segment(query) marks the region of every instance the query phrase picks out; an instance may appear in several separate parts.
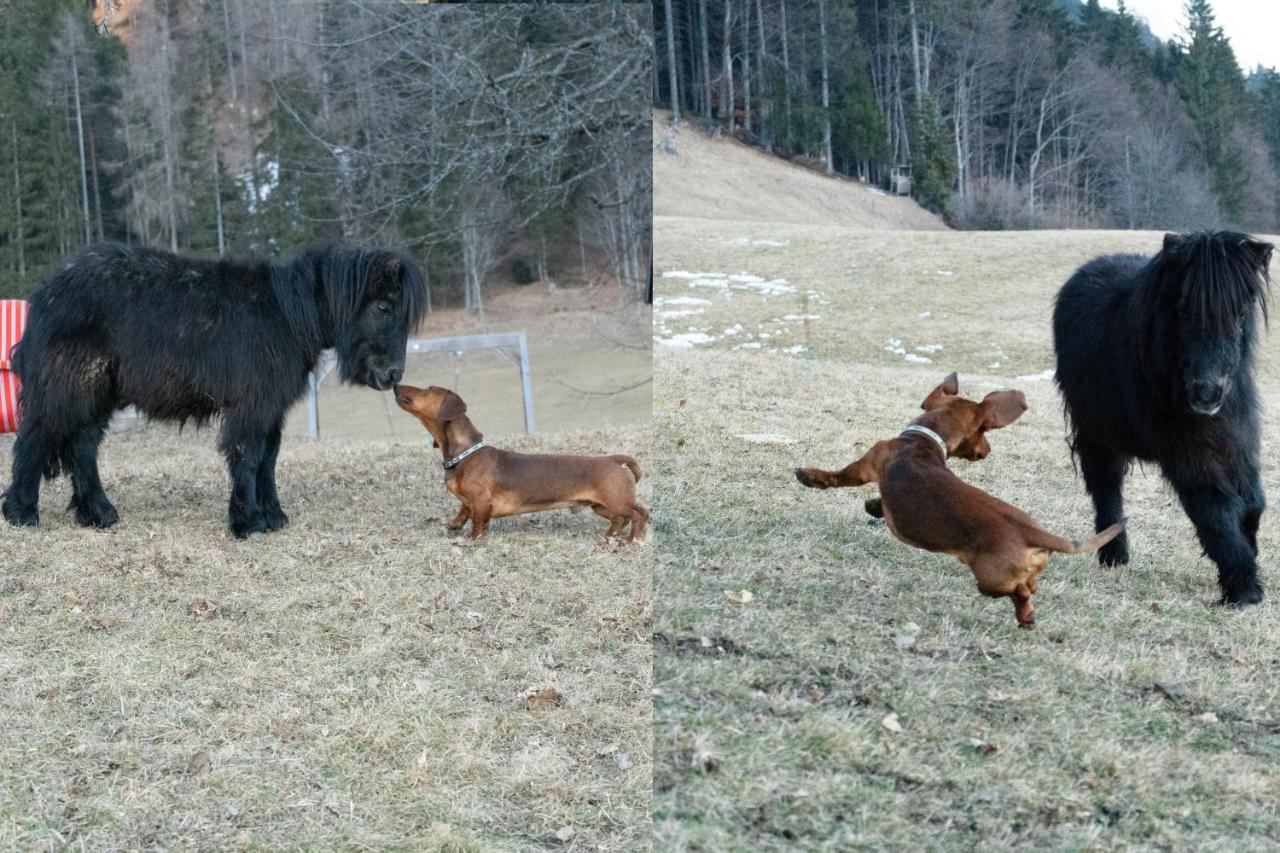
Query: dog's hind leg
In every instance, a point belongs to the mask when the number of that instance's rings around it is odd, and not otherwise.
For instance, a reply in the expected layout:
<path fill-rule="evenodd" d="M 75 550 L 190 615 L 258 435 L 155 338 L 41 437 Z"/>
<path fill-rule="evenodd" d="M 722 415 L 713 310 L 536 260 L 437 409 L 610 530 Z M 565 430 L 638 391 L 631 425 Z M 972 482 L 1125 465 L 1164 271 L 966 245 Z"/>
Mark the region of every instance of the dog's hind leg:
<path fill-rule="evenodd" d="M 98 448 L 105 434 L 110 417 L 108 413 L 99 417 L 97 421 L 76 433 L 71 440 L 69 450 L 69 463 L 73 492 L 69 508 L 74 510 L 76 519 L 81 526 L 101 528 L 109 528 L 118 522 L 118 513 L 107 497 L 103 489 L 98 468 Z"/>
<path fill-rule="evenodd" d="M 1077 449 L 1084 481 L 1095 507 L 1095 532 L 1101 532 L 1124 519 L 1122 487 L 1129 460 L 1108 448 L 1081 442 Z M 1106 566 L 1127 564 L 1129 560 L 1127 532 L 1122 533 L 1098 550 L 1099 563 Z"/>
<path fill-rule="evenodd" d="M 278 497 L 275 473 L 276 463 L 281 441 L 282 424 L 279 420 L 267 433 L 262 461 L 258 465 L 256 480 L 256 488 L 258 504 L 266 523 L 267 530 L 273 531 L 281 529 L 288 524 L 289 518 L 280 505 Z"/>
<path fill-rule="evenodd" d="M 643 538 L 650 516 L 650 512 L 644 507 L 634 503 L 631 508 L 630 522 L 631 526 L 628 541 L 634 541 L 639 538 Z"/>
<path fill-rule="evenodd" d="M 466 524 L 472 513 L 467 505 L 463 503 L 460 507 L 458 512 L 453 519 L 446 523 L 446 527 L 450 530 L 459 530 Z"/>
<path fill-rule="evenodd" d="M 4 517 L 9 523 L 19 526 L 37 526 L 39 518 L 38 506 L 41 478 L 56 460 L 56 453 L 48 435 L 36 418 L 29 416 L 21 423 L 13 449 L 12 479 L 3 497 L 2 511 Z"/>
<path fill-rule="evenodd" d="M 228 514 L 229 529 L 235 538 L 247 538 L 250 534 L 268 531 L 267 520 L 258 501 L 257 490 L 257 474 L 267 450 L 267 431 L 230 413 L 224 422 L 218 446 L 225 457 L 232 482 Z"/>

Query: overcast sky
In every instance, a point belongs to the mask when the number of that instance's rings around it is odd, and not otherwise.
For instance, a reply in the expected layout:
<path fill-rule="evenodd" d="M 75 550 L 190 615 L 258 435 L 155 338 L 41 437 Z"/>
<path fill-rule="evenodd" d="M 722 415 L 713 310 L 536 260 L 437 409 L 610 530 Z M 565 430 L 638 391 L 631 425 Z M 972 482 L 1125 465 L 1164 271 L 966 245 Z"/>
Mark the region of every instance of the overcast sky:
<path fill-rule="evenodd" d="M 1280 0 L 1210 0 L 1217 22 L 1224 30 L 1243 69 L 1251 72 L 1258 64 L 1280 68 Z M 1126 5 L 1136 17 L 1144 18 L 1155 35 L 1163 40 L 1184 36 L 1184 0 L 1126 0 Z M 1116 0 L 1101 0 L 1102 6 L 1116 9 Z"/>

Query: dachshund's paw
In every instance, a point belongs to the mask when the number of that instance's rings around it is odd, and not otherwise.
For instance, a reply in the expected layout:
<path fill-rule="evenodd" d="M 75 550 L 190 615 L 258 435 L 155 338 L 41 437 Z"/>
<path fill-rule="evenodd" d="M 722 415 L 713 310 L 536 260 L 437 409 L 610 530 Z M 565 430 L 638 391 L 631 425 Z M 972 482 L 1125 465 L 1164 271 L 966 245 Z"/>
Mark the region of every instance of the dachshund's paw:
<path fill-rule="evenodd" d="M 810 488 L 825 489 L 830 486 L 827 472 L 812 468 L 795 468 L 794 472 L 796 479 L 803 485 Z"/>

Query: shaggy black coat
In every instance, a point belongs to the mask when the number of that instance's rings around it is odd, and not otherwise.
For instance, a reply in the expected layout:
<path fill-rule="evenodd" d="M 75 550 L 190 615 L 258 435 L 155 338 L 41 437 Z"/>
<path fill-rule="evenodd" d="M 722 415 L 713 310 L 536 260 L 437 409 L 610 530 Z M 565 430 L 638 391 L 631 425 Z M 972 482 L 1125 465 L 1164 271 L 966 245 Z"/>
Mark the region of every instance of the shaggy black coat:
<path fill-rule="evenodd" d="M 1264 593 L 1257 574 L 1257 531 L 1265 503 L 1259 468 L 1260 405 L 1253 378 L 1258 313 L 1265 321 L 1269 291 L 1268 266 L 1273 246 L 1240 233 L 1218 232 L 1166 236 L 1162 250 L 1152 258 L 1135 255 L 1100 256 L 1079 269 L 1058 293 L 1053 317 L 1057 383 L 1063 396 L 1072 447 L 1096 511 L 1096 530 L 1101 531 L 1123 518 L 1122 483 L 1134 459 L 1156 462 L 1194 525 L 1205 553 L 1217 565 L 1222 601 L 1239 606 L 1260 602 Z M 1099 550 L 1103 565 L 1128 563 L 1128 536 L 1124 533 Z"/>
<path fill-rule="evenodd" d="M 27 327 L 12 360 L 21 381 L 21 421 L 14 449 L 12 481 L 3 498 L 3 517 L 17 525 L 37 525 L 40 478 L 69 472 L 74 487 L 70 507 L 81 525 L 108 528 L 119 519 L 98 478 L 97 451 L 113 412 L 132 404 L 149 418 L 201 424 L 220 418 L 219 448 L 226 459 L 232 482 L 228 522 L 235 537 L 278 529 L 288 522 L 276 495 L 275 466 L 286 410 L 305 393 L 308 376 L 324 348 L 336 348 L 341 379 L 385 391 L 402 378 L 408 332 L 419 322 L 425 306 L 424 283 L 418 266 L 406 253 L 323 244 L 287 262 L 193 259 L 149 249 L 103 244 L 88 248 L 50 278 L 32 296 Z"/>

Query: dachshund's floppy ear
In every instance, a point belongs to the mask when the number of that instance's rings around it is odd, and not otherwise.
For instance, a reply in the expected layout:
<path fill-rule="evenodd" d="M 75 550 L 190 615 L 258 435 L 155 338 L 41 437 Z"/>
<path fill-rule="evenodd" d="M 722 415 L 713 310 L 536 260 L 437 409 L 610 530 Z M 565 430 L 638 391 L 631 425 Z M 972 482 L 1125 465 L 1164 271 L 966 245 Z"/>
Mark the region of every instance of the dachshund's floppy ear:
<path fill-rule="evenodd" d="M 1005 427 L 1021 416 L 1028 409 L 1023 392 L 1015 390 L 993 392 L 985 396 L 981 404 L 983 415 L 983 429 L 995 429 Z"/>
<path fill-rule="evenodd" d="M 937 407 L 945 396 L 956 396 L 959 392 L 957 373 L 953 372 L 944 378 L 943 382 L 928 395 L 921 405 L 921 409 L 927 411 Z"/>
<path fill-rule="evenodd" d="M 436 416 L 438 420 L 447 421 L 455 419 L 463 415 L 467 410 L 466 405 L 460 396 L 447 389 Z"/>

